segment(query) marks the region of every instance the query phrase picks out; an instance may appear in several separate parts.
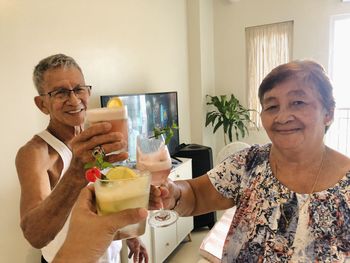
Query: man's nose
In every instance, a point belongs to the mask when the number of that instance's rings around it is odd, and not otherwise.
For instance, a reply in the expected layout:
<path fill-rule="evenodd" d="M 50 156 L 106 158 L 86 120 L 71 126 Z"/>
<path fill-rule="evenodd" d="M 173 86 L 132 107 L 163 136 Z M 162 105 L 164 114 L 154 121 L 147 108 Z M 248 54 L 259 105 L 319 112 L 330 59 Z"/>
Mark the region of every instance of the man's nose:
<path fill-rule="evenodd" d="M 80 98 L 78 97 L 74 91 L 75 90 L 68 90 L 70 91 L 68 99 L 69 102 L 74 103 L 80 102 Z"/>

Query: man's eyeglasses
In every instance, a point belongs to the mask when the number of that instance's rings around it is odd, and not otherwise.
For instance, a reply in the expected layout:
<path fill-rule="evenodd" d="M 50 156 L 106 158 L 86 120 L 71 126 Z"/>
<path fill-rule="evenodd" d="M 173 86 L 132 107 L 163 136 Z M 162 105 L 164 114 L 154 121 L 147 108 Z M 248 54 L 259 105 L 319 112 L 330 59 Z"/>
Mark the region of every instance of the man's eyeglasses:
<path fill-rule="evenodd" d="M 48 95 L 48 96 L 57 100 L 64 101 L 69 99 L 70 97 L 71 92 L 73 92 L 77 98 L 82 98 L 87 96 L 91 94 L 90 93 L 92 86 L 88 85 L 80 85 L 72 89 L 60 88 L 56 90 L 46 93 L 42 93 L 39 95 L 43 96 Z"/>

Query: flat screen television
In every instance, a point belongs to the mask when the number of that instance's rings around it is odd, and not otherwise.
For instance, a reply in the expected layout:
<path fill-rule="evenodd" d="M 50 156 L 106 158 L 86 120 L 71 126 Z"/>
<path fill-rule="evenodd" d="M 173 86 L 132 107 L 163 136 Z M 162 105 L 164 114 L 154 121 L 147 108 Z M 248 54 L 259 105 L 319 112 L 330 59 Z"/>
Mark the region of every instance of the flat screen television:
<path fill-rule="evenodd" d="M 136 161 L 136 138 L 138 134 L 143 133 L 147 134 L 149 136 L 153 136 L 153 127 L 161 127 L 170 126 L 174 121 L 178 126 L 178 109 L 177 92 L 160 92 L 156 93 L 125 94 L 104 95 L 100 96 L 101 107 L 106 107 L 108 100 L 112 97 L 118 96 L 127 107 L 129 119 L 129 157 L 131 161 Z M 175 129 L 173 136 L 168 145 L 170 155 L 174 155 L 179 144 L 179 131 Z"/>

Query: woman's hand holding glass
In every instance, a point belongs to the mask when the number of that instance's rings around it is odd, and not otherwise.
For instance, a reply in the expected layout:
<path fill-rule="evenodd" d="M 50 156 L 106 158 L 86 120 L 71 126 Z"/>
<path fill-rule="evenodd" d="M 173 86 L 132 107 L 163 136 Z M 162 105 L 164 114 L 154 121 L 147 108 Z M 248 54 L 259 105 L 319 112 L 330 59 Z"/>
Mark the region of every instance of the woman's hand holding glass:
<path fill-rule="evenodd" d="M 151 184 L 158 187 L 165 183 L 170 173 L 172 164 L 169 152 L 166 145 L 165 145 L 163 136 L 159 136 L 158 138 L 145 136 L 146 135 L 139 135 L 137 139 L 137 169 L 142 170 L 147 170 L 151 172 L 152 176 L 152 180 Z M 175 223 L 178 218 L 177 212 L 168 210 L 163 210 L 163 205 L 162 200 L 158 198 L 156 201 L 156 209 L 160 209 L 159 211 L 151 215 L 149 219 L 149 224 L 154 227 L 163 227 Z M 162 188 L 160 188 L 159 198 L 162 196 Z"/>
<path fill-rule="evenodd" d="M 157 210 L 162 208 L 167 209 L 172 209 L 175 207 L 176 203 L 176 197 L 178 194 L 179 190 L 176 185 L 171 179 L 167 179 L 166 183 L 160 186 L 157 186 L 151 185 L 150 194 L 149 205 L 149 209 L 152 210 Z"/>

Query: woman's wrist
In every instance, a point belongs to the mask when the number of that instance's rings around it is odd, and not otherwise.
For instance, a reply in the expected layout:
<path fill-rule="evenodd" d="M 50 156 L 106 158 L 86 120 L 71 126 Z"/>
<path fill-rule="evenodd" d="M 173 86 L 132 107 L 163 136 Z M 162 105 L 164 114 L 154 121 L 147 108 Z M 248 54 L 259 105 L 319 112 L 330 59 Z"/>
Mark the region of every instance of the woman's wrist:
<path fill-rule="evenodd" d="M 177 207 L 179 207 L 182 195 L 182 192 L 180 187 L 178 185 L 177 187 L 178 193 L 176 198 L 175 196 L 174 206 L 170 209 L 172 210 L 176 210 Z"/>
<path fill-rule="evenodd" d="M 68 245 L 67 246 L 66 241 L 59 250 L 56 255 L 53 261 L 53 263 L 67 263 L 74 262 L 74 261 L 78 255 L 75 255 L 76 250 L 74 250 L 73 246 Z"/>
<path fill-rule="evenodd" d="M 83 248 L 80 244 L 77 244 L 77 242 L 71 243 L 70 242 L 66 240 L 61 247 L 55 257 L 52 263 L 61 263 L 80 262 L 93 263 L 97 261 L 99 257 L 95 257 L 95 256 L 92 249 L 87 248 Z"/>

